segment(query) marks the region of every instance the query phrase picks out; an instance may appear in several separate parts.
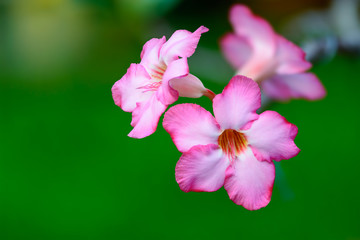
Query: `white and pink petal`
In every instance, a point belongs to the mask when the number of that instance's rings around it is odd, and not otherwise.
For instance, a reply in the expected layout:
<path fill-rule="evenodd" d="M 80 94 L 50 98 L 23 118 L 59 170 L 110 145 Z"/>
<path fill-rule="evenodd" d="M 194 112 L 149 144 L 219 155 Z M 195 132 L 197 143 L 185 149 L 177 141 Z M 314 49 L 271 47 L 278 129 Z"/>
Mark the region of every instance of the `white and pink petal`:
<path fill-rule="evenodd" d="M 156 95 L 152 95 L 148 100 L 140 103 L 137 103 L 137 107 L 135 109 L 132 113 L 132 121 L 130 125 L 134 127 L 128 136 L 134 138 L 143 138 L 148 136 L 155 132 L 158 124 L 159 119 L 162 114 L 166 110 L 167 106 L 163 104 L 157 99 Z"/>
<path fill-rule="evenodd" d="M 236 4 L 231 8 L 230 13 L 230 21 L 233 27 L 236 34 L 237 35 L 245 38 L 252 47 L 253 53 L 253 59 L 251 61 L 255 64 L 269 60 L 274 56 L 276 49 L 276 35 L 273 29 L 269 23 L 264 19 L 258 16 L 254 15 L 248 7 L 244 5 L 240 4 Z"/>
<path fill-rule="evenodd" d="M 174 78 L 178 78 L 183 77 L 189 74 L 189 69 L 188 65 L 187 60 L 186 58 L 182 58 L 171 62 L 168 66 L 163 76 L 162 81 L 162 82 L 156 93 L 156 94 L 158 98 L 163 104 L 168 105 L 169 105 L 173 103 L 178 99 L 179 93 L 170 86 L 169 81 Z"/>
<path fill-rule="evenodd" d="M 306 61 L 305 56 L 305 52 L 299 47 L 283 37 L 277 34 L 277 49 L 274 61 L 276 61 L 278 66 L 277 65 L 276 72 L 278 74 L 290 74 L 301 73 L 306 71 L 312 67 L 310 62 Z"/>
<path fill-rule="evenodd" d="M 206 96 L 210 95 L 215 96 L 215 94 L 210 91 L 211 90 L 206 89 L 200 79 L 199 79 L 195 76 L 191 74 L 189 74 L 183 77 L 171 79 L 169 83 L 171 88 L 172 88 L 178 92 L 180 97 L 197 98 L 198 98 L 204 95 Z"/>
<path fill-rule="evenodd" d="M 259 115 L 255 112 L 261 105 L 261 98 L 260 89 L 257 83 L 250 79 L 246 77 L 237 75 L 232 78 L 221 94 L 219 94 L 214 98 L 213 103 L 214 114 L 217 121 L 220 125 L 222 129 L 233 129 L 237 130 L 241 129 L 245 126 L 250 122 L 257 119 Z"/>
<path fill-rule="evenodd" d="M 172 139 L 177 147 L 179 151 L 183 152 L 187 151 L 194 146 L 199 145 L 217 144 L 217 140 L 221 132 L 220 128 L 214 117 L 210 113 L 200 106 L 195 104 L 179 104 L 175 106 L 170 108 L 165 114 L 163 122 L 163 126 L 165 130 L 169 133 Z"/>
<path fill-rule="evenodd" d="M 227 33 L 224 37 L 221 38 L 220 43 L 221 49 L 225 57 L 232 66 L 236 69 L 240 69 L 251 59 L 253 52 L 252 46 L 250 45 L 248 41 L 245 37 L 236 35 L 231 33 Z"/>
<path fill-rule="evenodd" d="M 309 100 L 315 100 L 320 99 L 325 97 L 326 91 L 323 85 L 314 73 L 300 73 L 300 74 L 280 75 L 276 75 L 273 77 L 262 83 L 262 87 L 266 95 L 274 99 L 286 101 L 292 98 L 303 98 Z"/>
<path fill-rule="evenodd" d="M 144 44 L 143 49 L 140 56 L 141 56 L 141 60 L 140 64 L 144 66 L 147 70 L 149 72 L 150 72 L 152 68 L 159 65 L 160 61 L 160 51 L 163 45 L 166 41 L 165 35 L 164 37 L 160 38 L 154 38 L 148 41 Z"/>
<path fill-rule="evenodd" d="M 115 104 L 122 108 L 125 112 L 132 112 L 136 107 L 136 103 L 145 101 L 150 98 L 153 93 L 145 90 L 143 86 L 149 83 L 151 78 L 143 66 L 139 64 L 131 64 L 127 71 L 125 75 L 113 85 L 112 90 L 112 94 Z"/>
<path fill-rule="evenodd" d="M 245 152 L 238 157 L 226 170 L 226 175 L 224 187 L 230 198 L 235 204 L 240 205 L 249 210 L 257 210 L 268 205 L 271 199 L 272 192 L 275 175 L 275 167 L 272 162 L 260 161 L 257 160 L 249 147 Z"/>
<path fill-rule="evenodd" d="M 264 111 L 259 117 L 256 121 L 254 121 L 250 128 L 244 132 L 247 138 L 248 143 L 257 159 L 261 161 L 266 161 L 270 162 L 273 160 L 278 161 L 291 158 L 297 155 L 300 151 L 300 150 L 293 141 L 296 136 L 298 131 L 297 127 L 293 124 L 289 123 L 286 119 L 276 112 L 272 111 Z"/>
<path fill-rule="evenodd" d="M 175 174 L 176 180 L 179 185 L 180 189 L 185 192 L 193 191 L 198 192 L 202 191 L 207 192 L 211 192 L 216 191 L 223 186 L 225 177 L 225 171 L 229 164 L 228 160 L 223 154 L 220 148 L 216 145 L 197 145 L 192 148 L 187 152 L 182 155 L 176 166 L 175 170 Z"/>
<path fill-rule="evenodd" d="M 177 60 L 179 57 L 186 58 L 190 57 L 194 53 L 197 46 L 202 33 L 204 33 L 208 31 L 207 27 L 201 26 L 196 31 L 192 33 L 186 30 L 177 30 L 169 39 L 163 46 L 160 52 L 161 58 L 167 65 L 172 61 Z"/>

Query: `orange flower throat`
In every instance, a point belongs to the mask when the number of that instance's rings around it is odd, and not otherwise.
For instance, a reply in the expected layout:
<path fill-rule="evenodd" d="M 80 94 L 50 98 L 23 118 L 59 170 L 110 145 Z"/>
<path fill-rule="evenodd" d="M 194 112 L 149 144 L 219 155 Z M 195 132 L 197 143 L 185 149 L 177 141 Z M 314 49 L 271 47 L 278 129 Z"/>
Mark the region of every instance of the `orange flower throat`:
<path fill-rule="evenodd" d="M 247 145 L 247 140 L 244 134 L 235 130 L 231 129 L 227 129 L 223 131 L 223 133 L 219 136 L 218 141 L 218 143 L 221 148 L 225 154 L 232 158 L 234 158 L 237 156 L 246 149 Z"/>

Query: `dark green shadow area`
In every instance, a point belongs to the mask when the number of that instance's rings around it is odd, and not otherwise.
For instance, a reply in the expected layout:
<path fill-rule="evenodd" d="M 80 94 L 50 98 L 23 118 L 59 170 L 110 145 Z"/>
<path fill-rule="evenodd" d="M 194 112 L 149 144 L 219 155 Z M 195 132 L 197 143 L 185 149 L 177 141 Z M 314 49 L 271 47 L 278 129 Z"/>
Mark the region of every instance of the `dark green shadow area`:
<path fill-rule="evenodd" d="M 180 155 L 161 126 L 153 136 L 140 140 L 128 138 L 130 115 L 121 111 L 113 104 L 110 92 L 111 84 L 78 85 L 70 89 L 54 93 L 27 90 L 7 85 L 1 86 L 1 108 L 0 131 L 1 135 L 0 154 L 1 235 L 6 239 L 117 239 L 123 237 L 127 239 L 141 239 L 152 237 L 167 239 L 217 239 L 224 236 L 257 239 L 265 238 L 284 239 L 345 239 L 352 236 L 359 236 L 359 208 L 358 174 L 360 165 L 357 154 L 359 129 L 358 96 L 359 83 L 349 73 L 360 67 L 360 62 L 340 57 L 327 65 L 317 67 L 315 71 L 327 87 L 328 95 L 324 100 L 316 102 L 293 100 L 289 104 L 275 103 L 270 108 L 277 111 L 300 128 L 296 142 L 302 151 L 297 157 L 280 163 L 283 172 L 280 181 L 275 186 L 272 201 L 266 208 L 252 213 L 232 203 L 223 189 L 213 193 L 182 193 L 174 180 L 174 167 Z M 211 106 L 207 98 L 196 101 L 211 111 Z"/>

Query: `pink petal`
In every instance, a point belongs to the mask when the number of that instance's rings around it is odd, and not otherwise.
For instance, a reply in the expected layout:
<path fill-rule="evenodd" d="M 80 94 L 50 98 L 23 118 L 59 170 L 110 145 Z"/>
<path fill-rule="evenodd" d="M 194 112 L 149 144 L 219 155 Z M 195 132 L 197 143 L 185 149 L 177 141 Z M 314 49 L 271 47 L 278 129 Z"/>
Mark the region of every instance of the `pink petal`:
<path fill-rule="evenodd" d="M 220 148 L 216 145 L 208 145 L 204 146 L 198 145 L 192 148 L 187 152 L 182 155 L 176 166 L 175 173 L 176 180 L 179 185 L 181 190 L 185 192 L 194 191 L 201 191 L 210 192 L 215 191 L 222 187 L 224 183 L 225 171 L 229 164 L 228 160 L 223 154 Z"/>
<path fill-rule="evenodd" d="M 252 148 L 255 155 L 257 159 L 263 161 L 263 160 L 271 162 L 272 159 L 278 161 L 291 158 L 295 156 L 299 153 L 300 149 L 295 145 L 294 140 L 297 134 L 298 130 L 296 126 L 286 121 L 286 119 L 276 112 L 272 111 L 265 111 L 260 115 L 258 120 L 254 121 L 249 130 L 244 131 L 248 141 L 249 146 Z"/>
<path fill-rule="evenodd" d="M 161 50 L 160 55 L 167 65 L 172 61 L 177 59 L 180 57 L 186 58 L 191 56 L 194 52 L 197 46 L 202 33 L 204 33 L 208 31 L 207 27 L 201 26 L 196 31 L 192 33 L 186 30 L 177 30 L 163 46 Z"/>
<path fill-rule="evenodd" d="M 178 92 L 180 97 L 197 98 L 198 98 L 206 94 L 207 90 L 204 86 L 202 82 L 195 76 L 191 74 L 188 74 L 187 76 L 170 80 L 170 86 Z"/>
<path fill-rule="evenodd" d="M 137 103 L 137 107 L 135 109 L 132 114 L 132 120 L 131 124 L 134 128 L 129 134 L 128 136 L 134 138 L 143 138 L 155 132 L 160 117 L 167 107 L 167 106 L 161 103 L 156 97 L 156 95 L 152 95 L 150 99 L 141 103 Z"/>
<path fill-rule="evenodd" d="M 233 129 L 238 130 L 245 126 L 248 123 L 258 118 L 256 111 L 261 105 L 260 89 L 257 83 L 250 79 L 246 77 L 242 76 L 234 76 L 230 81 L 221 94 L 218 95 L 214 98 L 213 103 L 214 114 L 217 121 L 220 125 L 222 129 Z"/>
<path fill-rule="evenodd" d="M 166 131 L 170 134 L 172 139 L 179 150 L 179 151 L 184 152 L 188 151 L 192 146 L 198 145 L 217 144 L 218 137 L 221 133 L 220 128 L 211 113 L 207 111 L 198 105 L 194 104 L 180 104 L 170 108 L 165 114 L 163 122 L 163 126 Z"/>
<path fill-rule="evenodd" d="M 277 75 L 270 79 L 262 83 L 262 87 L 266 95 L 272 98 L 279 100 L 288 100 L 292 98 L 304 98 L 310 100 L 316 100 L 325 97 L 326 91 L 324 87 L 318 78 L 314 74 L 310 73 L 300 73 L 302 74 L 281 75 Z"/>
<path fill-rule="evenodd" d="M 271 198 L 275 174 L 275 168 L 273 162 L 259 161 L 257 160 L 249 147 L 245 152 L 238 157 L 227 169 L 224 187 L 228 193 L 231 200 L 236 204 L 240 205 L 249 210 L 256 210 L 266 206 L 270 202 Z"/>
<path fill-rule="evenodd" d="M 163 77 L 161 86 L 159 88 L 156 93 L 158 98 L 163 104 L 168 105 L 172 104 L 173 103 L 177 100 L 179 95 L 177 91 L 170 87 L 169 80 L 176 78 L 182 77 L 188 75 L 189 71 L 187 60 L 187 58 L 182 58 L 171 62 L 168 66 L 165 72 Z"/>
<path fill-rule="evenodd" d="M 267 21 L 260 17 L 253 14 L 249 8 L 245 5 L 237 4 L 232 7 L 230 11 L 230 22 L 232 23 L 234 30 L 237 35 L 246 39 L 249 44 L 252 48 L 253 53 L 252 56 L 249 60 L 238 72 L 243 75 L 251 77 L 258 77 L 260 71 L 264 71 L 264 69 L 272 61 L 275 54 L 276 48 L 276 35 L 271 26 Z"/>
<path fill-rule="evenodd" d="M 141 60 L 140 64 L 141 64 L 146 68 L 148 72 L 150 72 L 152 67 L 158 65 L 160 60 L 160 52 L 161 48 L 166 41 L 165 37 L 160 38 L 162 39 L 154 38 L 150 40 L 144 44 L 143 49 L 141 53 Z"/>
<path fill-rule="evenodd" d="M 245 37 L 234 35 L 236 34 L 229 33 L 224 36 L 220 41 L 220 43 L 221 49 L 225 57 L 228 61 L 235 69 L 239 69 L 243 67 L 246 62 L 252 57 L 252 47 L 248 42 Z"/>
<path fill-rule="evenodd" d="M 311 67 L 311 63 L 305 60 L 305 52 L 299 47 L 294 44 L 283 37 L 277 34 L 277 51 L 275 56 L 278 66 L 276 72 L 279 74 L 289 74 L 300 73 L 306 71 Z"/>
<path fill-rule="evenodd" d="M 143 89 L 138 89 L 147 84 L 151 78 L 142 65 L 138 64 L 131 64 L 127 71 L 125 75 L 113 85 L 112 90 L 112 94 L 115 104 L 122 108 L 125 111 L 129 112 L 133 111 L 136 107 L 136 103 L 144 101 L 150 98 L 153 93 L 151 92 L 144 92 Z"/>

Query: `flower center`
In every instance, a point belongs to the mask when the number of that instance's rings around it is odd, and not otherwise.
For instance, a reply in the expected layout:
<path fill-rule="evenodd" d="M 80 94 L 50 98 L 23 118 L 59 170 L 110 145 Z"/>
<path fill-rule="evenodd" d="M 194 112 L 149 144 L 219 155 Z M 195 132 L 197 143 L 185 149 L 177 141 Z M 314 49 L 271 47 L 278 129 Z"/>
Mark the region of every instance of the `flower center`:
<path fill-rule="evenodd" d="M 152 66 L 148 71 L 151 77 L 151 80 L 146 84 L 137 88 L 143 90 L 143 92 L 153 91 L 157 91 L 157 89 L 161 86 L 162 82 L 163 76 L 167 68 L 166 64 L 163 62 L 159 62 L 159 64 L 153 65 Z"/>
<path fill-rule="evenodd" d="M 218 141 L 218 143 L 221 148 L 225 154 L 232 158 L 234 158 L 237 156 L 246 149 L 247 145 L 247 140 L 244 134 L 235 130 L 231 129 L 227 129 L 219 136 Z"/>

